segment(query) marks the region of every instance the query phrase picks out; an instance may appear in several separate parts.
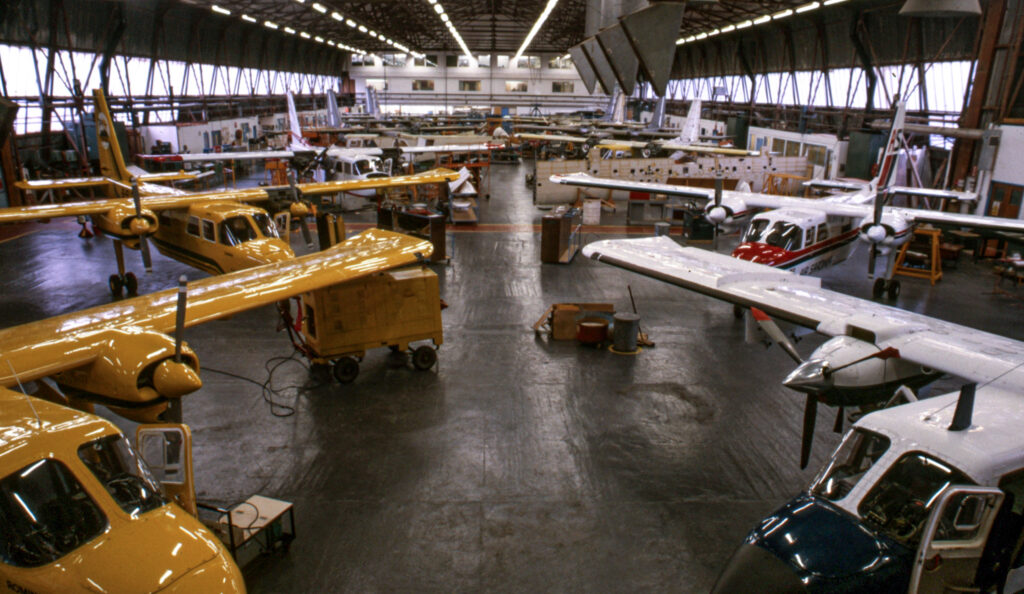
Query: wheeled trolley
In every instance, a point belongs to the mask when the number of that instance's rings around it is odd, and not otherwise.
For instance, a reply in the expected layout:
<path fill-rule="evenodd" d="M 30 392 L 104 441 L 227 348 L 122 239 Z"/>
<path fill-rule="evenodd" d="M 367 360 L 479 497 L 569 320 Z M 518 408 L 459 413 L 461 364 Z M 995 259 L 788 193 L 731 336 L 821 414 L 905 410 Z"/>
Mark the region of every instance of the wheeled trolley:
<path fill-rule="evenodd" d="M 417 370 L 429 370 L 437 361 L 437 349 L 443 342 L 443 337 L 438 279 L 433 271 L 421 265 L 379 273 L 306 294 L 302 298 L 303 308 L 301 330 L 306 347 L 305 351 L 312 363 L 331 366 L 334 377 L 341 383 L 351 383 L 359 374 L 359 365 L 367 350 L 387 346 L 393 351 L 410 352 L 413 365 Z M 432 343 L 413 346 L 414 342 L 428 340 Z"/>

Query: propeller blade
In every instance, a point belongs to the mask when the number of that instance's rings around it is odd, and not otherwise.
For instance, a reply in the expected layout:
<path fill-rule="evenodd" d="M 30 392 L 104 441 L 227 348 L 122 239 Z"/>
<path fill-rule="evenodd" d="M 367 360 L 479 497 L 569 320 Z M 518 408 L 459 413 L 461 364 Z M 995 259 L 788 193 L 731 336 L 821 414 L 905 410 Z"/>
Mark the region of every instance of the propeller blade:
<path fill-rule="evenodd" d="M 843 430 L 844 420 L 844 415 L 845 411 L 843 406 L 839 406 L 837 414 L 836 419 L 834 423 L 833 432 L 842 434 Z"/>
<path fill-rule="evenodd" d="M 761 310 L 752 307 L 750 310 L 752 316 L 764 332 L 775 342 L 798 364 L 802 364 L 804 361 L 797 350 L 795 346 L 789 338 L 774 321 L 771 317 Z"/>
<path fill-rule="evenodd" d="M 302 233 L 303 238 L 307 246 L 311 248 L 313 245 L 313 241 L 310 230 L 305 217 L 300 217 L 299 222 Z"/>
<path fill-rule="evenodd" d="M 881 222 L 886 200 L 886 195 L 884 191 L 876 193 L 874 201 L 873 222 L 876 225 L 880 224 Z"/>
<path fill-rule="evenodd" d="M 868 270 L 869 278 L 874 278 L 876 265 L 877 253 L 877 249 L 876 245 L 872 242 L 870 249 L 868 265 Z"/>
<path fill-rule="evenodd" d="M 801 438 L 800 468 L 804 469 L 807 467 L 813 441 L 817 409 L 817 400 L 814 396 L 809 394 L 806 398 L 803 422 L 803 430 Z"/>
<path fill-rule="evenodd" d="M 871 359 L 879 359 L 883 361 L 894 358 L 900 358 L 900 352 L 895 347 L 887 347 L 876 352 L 845 364 L 831 369 L 830 373 L 835 373 L 841 370 Z"/>
<path fill-rule="evenodd" d="M 140 242 L 140 249 L 145 270 L 148 274 L 152 272 L 152 262 L 151 253 L 149 248 L 148 241 L 145 235 L 141 235 L 139 238 Z"/>
<path fill-rule="evenodd" d="M 185 322 L 187 298 L 187 277 L 183 275 L 179 277 L 179 284 L 177 298 L 176 320 L 175 331 L 175 353 L 174 360 L 179 364 L 182 360 L 181 355 Z"/>

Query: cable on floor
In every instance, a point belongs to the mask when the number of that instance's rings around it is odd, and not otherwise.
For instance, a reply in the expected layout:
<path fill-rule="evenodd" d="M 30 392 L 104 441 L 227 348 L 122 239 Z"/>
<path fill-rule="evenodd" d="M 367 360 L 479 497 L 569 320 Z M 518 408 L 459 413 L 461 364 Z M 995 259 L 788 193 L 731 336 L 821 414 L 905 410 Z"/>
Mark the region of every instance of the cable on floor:
<path fill-rule="evenodd" d="M 265 381 L 261 382 L 242 375 L 227 371 L 209 367 L 203 367 L 203 371 L 223 375 L 251 383 L 260 387 L 263 400 L 268 404 L 271 414 L 276 417 L 288 417 L 294 415 L 296 411 L 295 407 L 281 402 L 286 391 L 294 390 L 294 398 L 297 399 L 299 391 L 303 389 L 315 390 L 330 382 L 320 382 L 310 388 L 306 388 L 301 384 L 295 384 L 280 388 L 273 388 L 272 383 L 274 374 L 284 363 L 293 362 L 298 364 L 308 371 L 310 365 L 296 356 L 301 353 L 296 349 L 288 356 L 278 356 L 272 357 L 266 361 L 264 367 L 267 373 Z"/>

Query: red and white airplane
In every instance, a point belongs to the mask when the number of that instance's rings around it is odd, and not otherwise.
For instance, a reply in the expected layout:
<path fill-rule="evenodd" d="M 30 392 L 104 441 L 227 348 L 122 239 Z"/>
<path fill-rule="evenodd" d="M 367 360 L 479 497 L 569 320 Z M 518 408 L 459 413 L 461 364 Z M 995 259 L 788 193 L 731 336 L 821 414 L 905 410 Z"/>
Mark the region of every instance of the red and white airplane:
<path fill-rule="evenodd" d="M 550 177 L 554 183 L 618 190 L 647 192 L 705 200 L 705 217 L 720 229 L 731 231 L 750 219 L 741 243 L 731 254 L 735 257 L 802 274 L 811 274 L 844 261 L 851 256 L 858 238 L 872 247 L 872 256 L 869 260 L 869 275 L 874 279 L 877 256 L 882 256 L 884 266 L 874 285 L 873 296 L 877 298 L 886 293 L 891 300 L 899 295 L 900 283 L 892 279 L 893 263 L 899 247 L 910 239 L 915 225 L 927 224 L 997 231 L 1024 232 L 1024 221 L 1001 218 L 884 205 L 889 196 L 900 194 L 930 198 L 943 198 L 971 201 L 978 199 L 976 194 L 956 191 L 890 186 L 900 147 L 905 107 L 900 103 L 877 178 L 855 191 L 822 199 L 793 198 L 752 192 L 747 189 L 729 191 L 592 177 L 584 173 Z M 856 185 L 820 181 L 811 185 L 836 188 L 852 188 Z M 774 209 L 755 214 L 758 209 Z"/>

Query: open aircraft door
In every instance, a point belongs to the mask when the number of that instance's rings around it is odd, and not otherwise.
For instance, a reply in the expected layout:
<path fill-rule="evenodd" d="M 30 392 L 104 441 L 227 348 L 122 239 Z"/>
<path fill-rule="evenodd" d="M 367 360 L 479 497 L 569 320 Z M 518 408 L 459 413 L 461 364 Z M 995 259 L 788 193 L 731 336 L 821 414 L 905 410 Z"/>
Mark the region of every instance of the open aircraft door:
<path fill-rule="evenodd" d="M 394 164 L 394 158 L 389 157 L 383 160 L 383 164 L 384 172 L 391 177 Z"/>
<path fill-rule="evenodd" d="M 287 210 L 283 210 L 274 215 L 273 220 L 279 234 L 281 238 L 286 244 L 290 245 L 290 231 L 291 213 Z"/>
<path fill-rule="evenodd" d="M 163 485 L 166 495 L 172 497 L 177 504 L 190 513 L 195 516 L 197 512 L 192 463 L 191 436 L 189 428 L 182 424 L 150 424 L 139 426 L 136 432 L 136 441 L 137 449 L 156 479 Z"/>
<path fill-rule="evenodd" d="M 979 564 L 995 518 L 1005 494 L 997 488 L 960 485 L 953 485 L 944 490 L 928 519 L 915 558 L 908 592 L 977 591 L 973 587 Z"/>

